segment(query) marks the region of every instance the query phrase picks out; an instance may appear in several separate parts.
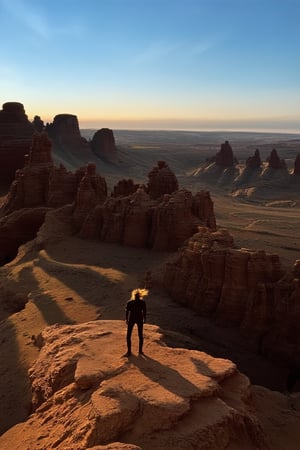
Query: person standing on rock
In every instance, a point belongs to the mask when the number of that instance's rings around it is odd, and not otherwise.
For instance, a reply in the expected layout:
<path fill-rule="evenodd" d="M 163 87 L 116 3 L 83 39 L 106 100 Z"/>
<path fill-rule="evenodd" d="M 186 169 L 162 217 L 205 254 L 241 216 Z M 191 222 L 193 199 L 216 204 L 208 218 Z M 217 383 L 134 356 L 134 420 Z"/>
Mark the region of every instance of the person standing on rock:
<path fill-rule="evenodd" d="M 145 289 L 136 289 L 132 291 L 130 300 L 127 302 L 126 309 L 127 336 L 127 353 L 123 356 L 127 357 L 131 355 L 131 337 L 133 328 L 136 323 L 138 329 L 139 345 L 139 354 L 143 354 L 143 325 L 146 320 L 146 304 L 143 298 L 149 292 Z"/>

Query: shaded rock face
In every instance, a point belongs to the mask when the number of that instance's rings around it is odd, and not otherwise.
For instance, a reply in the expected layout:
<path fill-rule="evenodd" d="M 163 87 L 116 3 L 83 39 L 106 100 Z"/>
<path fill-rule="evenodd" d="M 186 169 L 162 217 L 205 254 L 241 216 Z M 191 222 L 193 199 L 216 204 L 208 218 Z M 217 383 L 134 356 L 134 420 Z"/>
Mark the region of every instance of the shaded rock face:
<path fill-rule="evenodd" d="M 165 194 L 171 194 L 177 190 L 178 190 L 178 183 L 177 179 L 175 175 L 169 167 L 164 161 L 158 161 L 157 166 L 154 166 L 148 175 L 149 180 L 147 188 L 147 193 L 148 191 L 150 198 L 157 199 L 161 197 Z"/>
<path fill-rule="evenodd" d="M 46 125 L 46 131 L 51 139 L 55 147 L 62 150 L 79 150 L 83 148 L 88 148 L 88 144 L 86 140 L 81 137 L 78 120 L 76 115 L 68 114 L 59 114 L 54 117 L 53 123 Z"/>
<path fill-rule="evenodd" d="M 139 185 L 134 183 L 135 182 L 131 179 L 121 179 L 113 188 L 113 192 L 112 190 L 111 196 L 116 197 L 121 197 L 130 195 L 137 191 Z"/>
<path fill-rule="evenodd" d="M 294 167 L 294 169 L 293 174 L 296 175 L 300 175 L 300 154 L 298 154 L 295 160 Z"/>
<path fill-rule="evenodd" d="M 32 137 L 34 130 L 25 113 L 24 107 L 21 103 L 13 102 L 8 102 L 3 104 L 2 109 L 0 112 L 0 184 L 7 186 L 13 181 L 16 171 L 24 166 L 24 155 L 28 153 L 32 143 Z"/>
<path fill-rule="evenodd" d="M 44 131 L 45 127 L 44 123 L 40 117 L 41 116 L 36 115 L 33 120 L 32 124 L 36 132 L 40 132 Z"/>
<path fill-rule="evenodd" d="M 11 214 L 0 219 L 0 264 L 1 266 L 9 262 L 15 258 L 17 254 L 19 246 L 35 238 L 38 231 L 45 219 L 45 216 L 49 209 L 45 207 L 38 207 L 36 208 L 26 208 L 16 211 Z"/>
<path fill-rule="evenodd" d="M 235 364 L 228 360 L 214 358 L 202 352 L 182 349 L 169 348 L 164 345 L 158 327 L 145 325 L 145 353 L 152 357 L 140 357 L 133 355 L 130 360 L 120 357 L 120 342 L 125 342 L 125 330 L 122 321 L 95 321 L 73 326 L 59 325 L 45 328 L 39 340 L 42 344 L 38 359 L 30 370 L 33 412 L 27 420 L 10 429 L 0 437 L 0 448 L 54 448 L 83 450 L 88 448 L 117 449 L 163 449 L 167 450 L 196 448 L 200 450 L 238 448 L 268 450 L 268 437 L 259 419 L 251 395 L 251 388 L 248 378 L 238 372 Z"/>
<path fill-rule="evenodd" d="M 247 158 L 246 163 L 246 167 L 249 168 L 254 168 L 252 169 L 258 168 L 261 166 L 261 162 L 260 153 L 258 149 L 256 149 L 254 155 Z"/>
<path fill-rule="evenodd" d="M 220 151 L 216 154 L 216 164 L 220 166 L 229 167 L 233 166 L 235 162 L 233 152 L 231 147 L 228 141 L 224 141 L 226 142 L 222 144 L 221 145 Z"/>
<path fill-rule="evenodd" d="M 78 233 L 81 237 L 89 239 L 100 239 L 107 242 L 116 242 L 128 246 L 140 248 L 149 248 L 160 251 L 174 251 L 188 238 L 197 231 L 197 227 L 204 225 L 213 229 L 217 228 L 212 201 L 208 191 L 200 191 L 194 196 L 188 190 L 177 190 L 169 194 L 163 194 L 164 191 L 172 191 L 178 184 L 175 176 L 165 163 L 160 162 L 155 171 L 159 173 L 157 178 L 150 172 L 148 188 L 143 186 L 138 187 L 130 180 L 122 180 L 114 189 L 112 196 L 108 197 L 106 180 L 96 173 L 96 165 L 91 163 L 73 173 L 67 171 L 62 165 L 58 168 L 53 165 L 51 157 L 51 142 L 45 132 L 34 136 L 32 149 L 26 159 L 26 166 L 17 172 L 15 180 L 12 184 L 6 199 L 0 208 L 0 216 L 7 216 L 15 211 L 24 209 L 45 206 L 51 208 L 58 208 L 64 205 L 72 203 L 71 218 L 74 233 Z M 151 198 L 148 192 L 149 186 L 153 196 L 158 198 Z"/>
<path fill-rule="evenodd" d="M 296 329 L 300 319 L 299 305 L 300 299 L 300 291 L 297 267 L 292 274 L 283 273 L 278 255 L 267 254 L 263 251 L 254 251 L 246 249 L 233 249 L 233 240 L 227 232 L 221 230 L 214 232 L 208 229 L 202 229 L 191 238 L 176 259 L 165 266 L 164 284 L 172 298 L 191 307 L 203 315 L 213 317 L 222 325 L 240 327 L 241 332 L 256 346 L 257 350 L 268 357 L 286 364 L 300 364 L 298 350 L 300 343 L 300 333 Z"/>
<path fill-rule="evenodd" d="M 279 158 L 276 149 L 273 149 L 270 154 L 270 156 L 268 159 L 268 165 L 270 168 L 277 169 L 286 169 L 286 164 L 284 160 Z"/>
<path fill-rule="evenodd" d="M 115 159 L 117 152 L 116 148 L 114 135 L 112 130 L 107 128 L 102 128 L 95 133 L 91 141 L 91 148 L 94 153 L 101 158 L 108 159 L 106 160 L 111 160 Z"/>
<path fill-rule="evenodd" d="M 170 195 L 166 194 L 161 200 L 151 199 L 148 193 L 141 187 L 134 193 L 125 197 L 109 197 L 100 207 L 98 202 L 96 207 L 89 212 L 85 211 L 81 219 L 82 226 L 79 234 L 83 237 L 95 239 L 99 238 L 107 242 L 116 242 L 128 246 L 139 248 L 148 248 L 159 251 L 174 251 L 197 230 L 197 226 L 206 224 L 214 228 L 216 223 L 210 198 L 207 193 L 197 194 L 194 198 L 190 191 L 179 190 Z M 90 204 L 96 201 L 93 195 Z M 90 187 L 85 188 L 90 193 Z"/>

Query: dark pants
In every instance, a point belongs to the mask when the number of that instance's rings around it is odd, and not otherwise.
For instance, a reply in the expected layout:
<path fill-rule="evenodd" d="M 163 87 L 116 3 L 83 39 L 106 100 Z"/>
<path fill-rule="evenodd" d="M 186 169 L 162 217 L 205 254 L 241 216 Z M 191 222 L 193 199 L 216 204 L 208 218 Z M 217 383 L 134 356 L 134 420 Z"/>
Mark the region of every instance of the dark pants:
<path fill-rule="evenodd" d="M 128 323 L 127 334 L 127 343 L 128 353 L 131 353 L 131 337 L 133 328 L 136 323 L 138 329 L 139 343 L 139 351 L 141 354 L 143 347 L 143 322 L 142 320 L 134 321 L 130 321 L 130 319 Z"/>

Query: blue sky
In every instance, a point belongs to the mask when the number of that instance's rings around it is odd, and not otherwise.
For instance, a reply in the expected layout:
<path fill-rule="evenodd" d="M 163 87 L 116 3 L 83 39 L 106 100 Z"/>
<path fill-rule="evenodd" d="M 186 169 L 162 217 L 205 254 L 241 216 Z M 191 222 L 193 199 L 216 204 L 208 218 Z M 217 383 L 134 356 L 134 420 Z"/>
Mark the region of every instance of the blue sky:
<path fill-rule="evenodd" d="M 0 0 L 0 71 L 1 101 L 22 101 L 30 119 L 37 113 L 46 121 L 52 120 L 55 114 L 68 112 L 78 116 L 81 127 L 205 129 L 264 129 L 300 131 L 300 0 Z"/>

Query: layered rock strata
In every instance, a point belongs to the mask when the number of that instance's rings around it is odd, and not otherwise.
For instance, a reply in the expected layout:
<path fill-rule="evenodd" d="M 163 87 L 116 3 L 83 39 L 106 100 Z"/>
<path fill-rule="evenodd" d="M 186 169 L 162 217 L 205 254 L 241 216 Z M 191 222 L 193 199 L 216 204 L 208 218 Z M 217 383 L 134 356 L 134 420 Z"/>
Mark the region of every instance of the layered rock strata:
<path fill-rule="evenodd" d="M 300 366 L 300 362 L 298 350 L 300 343 L 300 334 L 297 328 L 300 318 L 299 263 L 296 263 L 294 273 L 288 274 L 283 271 L 278 256 L 260 251 L 255 251 L 247 249 L 237 249 L 233 247 L 233 242 L 226 231 L 222 230 L 215 232 L 203 228 L 191 238 L 175 260 L 165 266 L 164 283 L 165 287 L 173 299 L 193 308 L 202 315 L 213 317 L 219 323 L 225 326 L 233 326 L 240 327 L 241 331 L 256 347 L 258 351 L 270 358 L 285 364 L 293 366 Z"/>
<path fill-rule="evenodd" d="M 158 327 L 145 325 L 145 353 L 152 356 L 132 356 L 129 360 L 120 356 L 120 342 L 125 342 L 125 328 L 120 321 L 97 321 L 74 326 L 58 325 L 46 328 L 38 340 L 42 346 L 39 357 L 30 371 L 33 411 L 30 417 L 24 422 L 16 425 L 0 437 L 0 448 L 54 448 L 62 449 L 71 448 L 79 450 L 96 448 L 111 449 L 188 449 L 192 448 L 203 449 L 253 448 L 264 450 L 270 448 L 267 435 L 259 419 L 251 397 L 251 387 L 247 378 L 238 372 L 235 365 L 229 360 L 217 359 L 198 351 L 169 348 L 162 343 Z"/>

